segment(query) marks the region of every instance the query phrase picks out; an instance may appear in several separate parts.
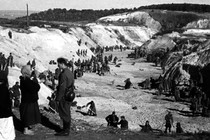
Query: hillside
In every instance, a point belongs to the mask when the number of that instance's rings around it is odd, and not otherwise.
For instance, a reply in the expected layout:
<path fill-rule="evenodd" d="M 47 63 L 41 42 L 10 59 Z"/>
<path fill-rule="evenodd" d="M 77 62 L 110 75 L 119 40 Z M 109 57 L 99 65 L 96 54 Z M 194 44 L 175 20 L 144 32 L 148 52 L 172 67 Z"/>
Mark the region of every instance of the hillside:
<path fill-rule="evenodd" d="M 172 3 L 170 4 L 166 4 L 152 5 L 137 7 L 132 8 L 128 9 L 127 8 L 117 9 L 106 9 L 102 10 L 84 9 L 83 10 L 69 9 L 70 10 L 63 8 L 65 9 L 54 8 L 56 9 L 49 9 L 45 11 L 42 11 L 38 13 L 31 14 L 30 17 L 31 20 L 37 20 L 56 21 L 66 21 L 70 22 L 81 21 L 90 21 L 92 22 L 102 17 L 103 17 L 116 14 L 128 12 L 134 12 L 146 9 L 152 9 L 169 10 L 174 11 L 193 12 L 202 12 L 202 13 L 206 12 L 210 12 L 210 5 L 199 4 L 183 3 Z M 26 17 L 21 17 L 23 18 L 19 18 L 19 19 L 23 19 Z"/>
<path fill-rule="evenodd" d="M 9 86 L 11 87 L 15 82 L 19 80 L 21 66 L 26 64 L 29 60 L 36 59 L 37 69 L 40 73 L 48 69 L 54 72 L 57 66 L 48 64 L 50 60 L 54 60 L 62 56 L 70 60 L 85 59 L 89 59 L 93 54 L 90 50 L 90 48 L 110 46 L 117 46 L 121 45 L 128 48 L 133 48 L 137 47 L 142 48 L 150 53 L 161 48 L 172 50 L 176 44 L 176 39 L 184 40 L 187 47 L 192 45 L 186 43 L 188 39 L 195 38 L 198 40 L 202 39 L 205 41 L 208 36 L 208 34 L 201 37 L 196 34 L 201 31 L 195 28 L 200 28 L 200 24 L 197 27 L 197 23 L 200 17 L 195 14 L 190 13 L 155 10 L 144 11 L 128 12 L 109 16 L 105 16 L 92 23 L 77 24 L 65 22 L 47 22 L 43 21 L 38 24 L 40 26 L 31 26 L 28 28 L 0 27 L 0 52 L 4 53 L 6 57 L 12 52 L 14 57 L 15 67 L 9 69 Z M 145 58 L 137 59 L 131 59 L 127 57 L 133 50 L 120 51 L 117 50 L 103 53 L 107 56 L 111 54 L 119 58 L 120 68 L 110 62 L 110 73 L 106 73 L 105 76 L 100 76 L 95 73 L 85 73 L 82 77 L 75 80 L 76 92 L 82 97 L 76 97 L 77 105 L 81 107 L 91 100 L 96 103 L 97 113 L 97 117 L 85 116 L 77 112 L 77 106 L 72 107 L 72 113 L 74 133 L 76 133 L 73 137 L 77 137 L 81 134 L 85 135 L 87 139 L 91 137 L 91 130 L 97 130 L 101 127 L 106 127 L 107 124 L 104 118 L 114 110 L 118 116 L 124 115 L 129 122 L 129 130 L 138 133 L 140 129 L 139 124 L 143 125 L 148 119 L 152 127 L 158 131 L 159 135 L 144 136 L 146 140 L 151 137 L 154 139 L 182 139 L 183 135 L 176 137 L 170 136 L 160 137 L 162 131 L 164 131 L 164 117 L 168 111 L 171 111 L 174 117 L 174 123 L 181 122 L 182 126 L 185 131 L 190 133 L 206 131 L 210 130 L 209 118 L 205 118 L 201 116 L 195 118 L 191 116 L 190 104 L 187 102 L 176 102 L 174 97 L 167 97 L 164 95 L 157 96 L 157 90 L 151 90 L 143 89 L 137 85 L 149 77 L 158 78 L 162 72 L 161 67 L 154 67 L 154 63 L 145 62 Z M 54 130 L 43 124 L 40 124 L 34 128 L 36 135 L 34 139 L 50 139 L 54 138 Z M 52 92 L 46 85 L 42 84 L 39 93 L 39 99 L 40 109 L 48 104 L 47 96 L 51 96 Z M 114 132 L 108 130 L 108 134 L 114 139 L 121 139 L 122 138 L 129 139 L 129 135 L 124 132 L 122 137 Z M 124 84 L 124 79 L 130 78 L 133 84 L 133 88 L 126 90 L 120 89 Z M 156 34 L 165 31 L 171 30 L 180 28 L 186 32 L 173 32 L 162 36 Z M 88 53 L 87 57 L 79 56 L 75 53 L 79 50 L 87 49 Z M 51 121 L 56 119 L 56 113 L 45 118 Z M 28 139 L 30 138 L 18 132 L 17 138 Z M 208 24 L 206 26 L 205 19 L 201 26 L 208 28 L 204 30 L 209 33 Z M 12 39 L 8 37 L 8 30 L 12 30 Z M 134 135 L 130 138 L 138 139 L 143 136 Z M 57 119 L 54 124 L 62 125 Z M 182 75 L 187 74 L 181 69 Z M 171 129 L 175 133 L 175 126 Z M 98 140 L 103 134 L 97 136 Z M 110 84 L 114 79 L 114 85 Z M 187 139 L 193 139 L 190 137 L 184 137 Z M 85 129 L 86 126 L 91 126 L 87 129 Z M 13 22 L 22 22 L 17 20 Z M 105 136 L 104 139 L 110 139 Z M 77 43 L 81 40 L 81 44 Z"/>

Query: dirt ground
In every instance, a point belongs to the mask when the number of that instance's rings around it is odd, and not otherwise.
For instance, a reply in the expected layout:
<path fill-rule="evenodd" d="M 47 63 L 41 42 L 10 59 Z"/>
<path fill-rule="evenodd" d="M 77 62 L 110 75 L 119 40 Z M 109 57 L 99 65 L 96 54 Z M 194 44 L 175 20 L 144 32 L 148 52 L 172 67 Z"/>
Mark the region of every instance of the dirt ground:
<path fill-rule="evenodd" d="M 131 51 L 131 50 L 122 52 L 117 51 L 111 52 L 106 52 L 105 55 L 113 54 L 113 56 L 117 56 L 119 59 L 118 63 L 121 63 L 120 67 L 115 67 L 115 64 L 110 64 L 111 72 L 106 74 L 104 76 L 100 76 L 94 73 L 85 73 L 83 77 L 76 79 L 75 83 L 76 89 L 76 93 L 81 95 L 81 97 L 76 98 L 77 106 L 81 106 L 92 100 L 96 103 L 97 117 L 84 116 L 80 113 L 76 112 L 77 107 L 71 107 L 72 119 L 72 130 L 69 137 L 54 137 L 55 130 L 59 130 L 61 125 L 58 114 L 50 113 L 44 110 L 41 110 L 43 123 L 34 126 L 35 136 L 26 136 L 21 133 L 21 129 L 19 115 L 18 109 L 14 109 L 16 129 L 16 140 L 44 140 L 63 140 L 67 139 L 82 140 L 126 140 L 154 140 L 159 139 L 163 140 L 182 139 L 208 139 L 210 134 L 190 134 L 193 132 L 210 131 L 210 119 L 201 117 L 191 117 L 191 113 L 189 109 L 189 103 L 183 102 L 174 102 L 174 97 L 166 97 L 165 95 L 157 96 L 155 90 L 144 90 L 137 86 L 138 84 L 147 78 L 152 77 L 158 77 L 161 73 L 161 69 L 158 67 L 154 67 L 154 64 L 150 63 L 145 63 L 143 59 L 134 60 L 132 59 L 128 59 L 127 56 Z M 187 134 L 178 135 L 172 134 L 168 135 L 161 133 L 164 129 L 164 117 L 169 109 L 174 117 L 174 122 L 181 122 L 183 129 Z M 107 123 L 104 118 L 113 111 L 115 111 L 118 116 L 124 115 L 129 123 L 129 131 L 121 131 L 117 129 L 106 128 Z M 147 119 L 149 120 L 152 127 L 158 131 L 158 132 L 150 134 L 139 132 L 140 130 L 139 124 L 144 125 Z M 133 89 L 123 90 L 122 88 L 125 79 L 130 78 L 133 85 Z M 173 133 L 175 132 L 174 126 L 172 129 Z M 131 109 L 135 106 L 138 109 Z M 114 84 L 110 83 L 114 80 Z M 132 65 L 133 61 L 136 64 Z"/>

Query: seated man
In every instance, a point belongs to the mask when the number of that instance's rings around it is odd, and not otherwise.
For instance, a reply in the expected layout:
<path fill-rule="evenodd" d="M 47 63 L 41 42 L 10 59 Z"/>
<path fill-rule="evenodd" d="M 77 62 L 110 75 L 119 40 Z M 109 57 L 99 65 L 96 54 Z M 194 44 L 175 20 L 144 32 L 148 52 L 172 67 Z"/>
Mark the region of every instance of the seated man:
<path fill-rule="evenodd" d="M 96 111 L 96 109 L 94 101 L 90 101 L 92 102 L 87 103 L 86 108 L 89 104 L 90 106 L 88 110 L 87 114 L 91 116 L 97 116 Z"/>
<path fill-rule="evenodd" d="M 108 126 L 118 127 L 117 126 L 119 118 L 115 115 L 115 111 L 113 111 L 111 115 L 109 115 L 105 118 L 108 123 Z"/>
<path fill-rule="evenodd" d="M 176 133 L 183 133 L 183 130 L 181 126 L 180 122 L 177 122 L 176 127 Z"/>
<path fill-rule="evenodd" d="M 153 130 L 149 123 L 149 121 L 146 121 L 145 125 L 144 126 L 140 125 L 142 127 L 141 131 L 144 132 L 152 132 Z"/>
<path fill-rule="evenodd" d="M 121 116 L 121 119 L 119 123 L 118 122 L 118 126 L 120 123 L 121 126 L 122 131 L 123 130 L 127 130 L 128 128 L 128 122 L 125 118 L 125 116 Z"/>
<path fill-rule="evenodd" d="M 129 78 L 124 81 L 125 83 L 125 89 L 129 89 L 132 85 L 131 80 L 130 82 L 130 78 Z"/>

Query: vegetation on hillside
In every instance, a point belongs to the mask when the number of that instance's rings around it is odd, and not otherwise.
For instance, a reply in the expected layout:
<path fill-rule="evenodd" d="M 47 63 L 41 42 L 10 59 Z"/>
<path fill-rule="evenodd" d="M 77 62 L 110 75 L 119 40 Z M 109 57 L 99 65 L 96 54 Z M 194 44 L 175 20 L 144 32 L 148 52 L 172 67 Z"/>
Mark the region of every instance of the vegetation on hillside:
<path fill-rule="evenodd" d="M 162 26 L 161 30 L 163 34 L 164 33 L 170 32 L 175 30 L 177 31 L 181 30 L 181 28 L 185 26 L 189 23 L 197 20 L 201 18 L 203 18 L 202 17 L 196 14 L 192 13 L 187 13 L 171 11 L 165 11 L 155 10 L 151 10 L 149 11 L 148 11 L 151 17 L 155 20 L 159 22 Z"/>
<path fill-rule="evenodd" d="M 179 11 L 187 11 L 203 13 L 206 12 L 210 12 L 210 5 L 201 4 L 197 4 L 183 3 L 179 3 L 175 4 L 174 3 L 170 4 L 164 4 L 152 5 L 139 7 L 138 9 L 157 9 L 164 10 Z"/>
<path fill-rule="evenodd" d="M 163 4 L 146 6 L 142 6 L 138 8 L 129 8 L 131 9 L 126 8 L 120 9 L 98 10 L 88 9 L 82 10 L 70 9 L 68 10 L 64 8 L 65 9 L 58 9 L 60 8 L 52 9 L 48 9 L 48 10 L 37 13 L 34 13 L 30 15 L 30 19 L 33 20 L 38 20 L 57 21 L 69 21 L 73 22 L 78 21 L 94 21 L 102 17 L 115 14 L 127 12 L 132 12 L 145 9 L 159 9 L 163 10 L 182 11 L 202 12 L 210 12 L 210 5 L 190 4 L 183 3 L 181 4 L 175 4 L 171 3 L 173 4 Z M 19 19 L 22 19 L 26 17 L 23 17 Z"/>
<path fill-rule="evenodd" d="M 38 26 L 42 27 L 45 24 L 51 25 L 51 27 L 56 27 L 58 28 L 60 24 L 62 24 L 68 26 L 80 25 L 80 26 L 85 24 L 83 23 L 93 22 L 102 17 L 108 16 L 110 15 L 128 12 L 140 11 L 141 10 L 148 12 L 151 16 L 153 18 L 157 21 L 159 21 L 162 26 L 162 30 L 161 31 L 162 33 L 169 32 L 173 30 L 181 29 L 184 26 L 190 22 L 195 21 L 199 19 L 205 18 L 205 17 L 208 13 L 203 14 L 202 12 L 209 12 L 210 10 L 210 5 L 189 4 L 183 3 L 185 4 L 175 4 L 171 3 L 173 4 L 165 4 L 145 6 L 142 6 L 138 8 L 133 8 L 129 9 L 125 8 L 124 9 L 94 10 L 90 9 L 82 10 L 68 9 L 70 10 L 64 9 L 51 9 L 37 13 L 34 13 L 30 15 L 30 25 L 33 26 Z M 26 17 L 20 17 L 14 20 L 0 19 L 0 25 L 9 27 L 7 26 L 17 27 L 19 28 L 26 27 Z M 134 25 L 134 23 L 129 23 L 129 25 Z M 192 11 L 190 12 L 183 12 L 184 11 Z M 192 13 L 194 12 L 201 12 L 199 13 Z M 182 12 L 178 12 L 178 11 L 182 11 Z"/>

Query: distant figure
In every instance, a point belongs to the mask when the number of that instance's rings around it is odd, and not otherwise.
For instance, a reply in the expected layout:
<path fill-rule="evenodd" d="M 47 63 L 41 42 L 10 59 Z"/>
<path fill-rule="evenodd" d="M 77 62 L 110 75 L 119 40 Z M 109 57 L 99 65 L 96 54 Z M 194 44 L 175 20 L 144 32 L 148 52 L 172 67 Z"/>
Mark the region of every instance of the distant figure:
<path fill-rule="evenodd" d="M 112 80 L 111 83 L 111 85 L 114 85 L 115 81 L 116 80 Z"/>
<path fill-rule="evenodd" d="M 115 65 L 117 62 L 118 58 L 115 56 L 113 61 Z"/>
<path fill-rule="evenodd" d="M 19 82 L 16 82 L 14 86 L 12 87 L 13 95 L 14 103 L 14 107 L 19 107 L 20 103 L 20 87 Z"/>
<path fill-rule="evenodd" d="M 31 64 L 30 59 L 27 63 L 27 65 L 31 66 Z"/>
<path fill-rule="evenodd" d="M 177 122 L 176 127 L 176 133 L 183 133 L 183 130 L 181 126 L 180 122 Z"/>
<path fill-rule="evenodd" d="M 180 90 L 178 86 L 175 87 L 174 96 L 176 101 L 180 101 Z"/>
<path fill-rule="evenodd" d="M 134 62 L 130 65 L 135 65 L 135 62 Z"/>
<path fill-rule="evenodd" d="M 145 87 L 145 89 L 149 89 L 150 91 L 151 87 L 151 82 L 149 78 L 148 77 L 145 81 L 144 89 Z"/>
<path fill-rule="evenodd" d="M 108 126 L 118 127 L 117 126 L 119 118 L 115 115 L 115 111 L 113 111 L 111 115 L 109 115 L 105 118 L 108 123 Z"/>
<path fill-rule="evenodd" d="M 12 32 L 10 30 L 8 33 L 9 38 L 12 39 Z"/>
<path fill-rule="evenodd" d="M 129 78 L 124 81 L 125 83 L 125 89 L 129 89 L 132 85 L 131 80 L 130 82 L 130 78 Z"/>
<path fill-rule="evenodd" d="M 32 69 L 34 69 L 36 65 L 35 59 L 34 58 L 31 65 Z"/>
<path fill-rule="evenodd" d="M 196 96 L 193 96 L 192 100 L 191 98 L 191 104 L 190 108 L 192 111 L 193 116 L 195 116 L 195 115 L 198 111 L 198 98 L 197 100 Z"/>
<path fill-rule="evenodd" d="M 8 65 L 8 66 L 13 67 L 13 57 L 11 52 L 7 59 Z"/>
<path fill-rule="evenodd" d="M 165 133 L 167 133 L 168 128 L 170 133 L 171 132 L 171 128 L 173 125 L 173 117 L 171 113 L 172 112 L 168 112 L 168 113 L 165 117 L 166 124 L 165 125 Z"/>
<path fill-rule="evenodd" d="M 119 127 L 123 130 L 127 130 L 128 128 L 128 122 L 125 118 L 125 116 L 121 116 L 121 119 L 119 123 L 117 124 L 122 126 Z"/>
<path fill-rule="evenodd" d="M 153 130 L 149 123 L 149 121 L 147 120 L 144 126 L 139 125 L 142 127 L 141 132 L 152 132 Z"/>
<path fill-rule="evenodd" d="M 81 38 L 80 40 L 77 41 L 78 45 L 80 46 L 82 42 Z"/>
<path fill-rule="evenodd" d="M 96 111 L 96 109 L 94 101 L 90 101 L 92 102 L 87 103 L 86 107 L 90 105 L 89 109 L 88 110 L 87 114 L 91 116 L 97 116 Z"/>

